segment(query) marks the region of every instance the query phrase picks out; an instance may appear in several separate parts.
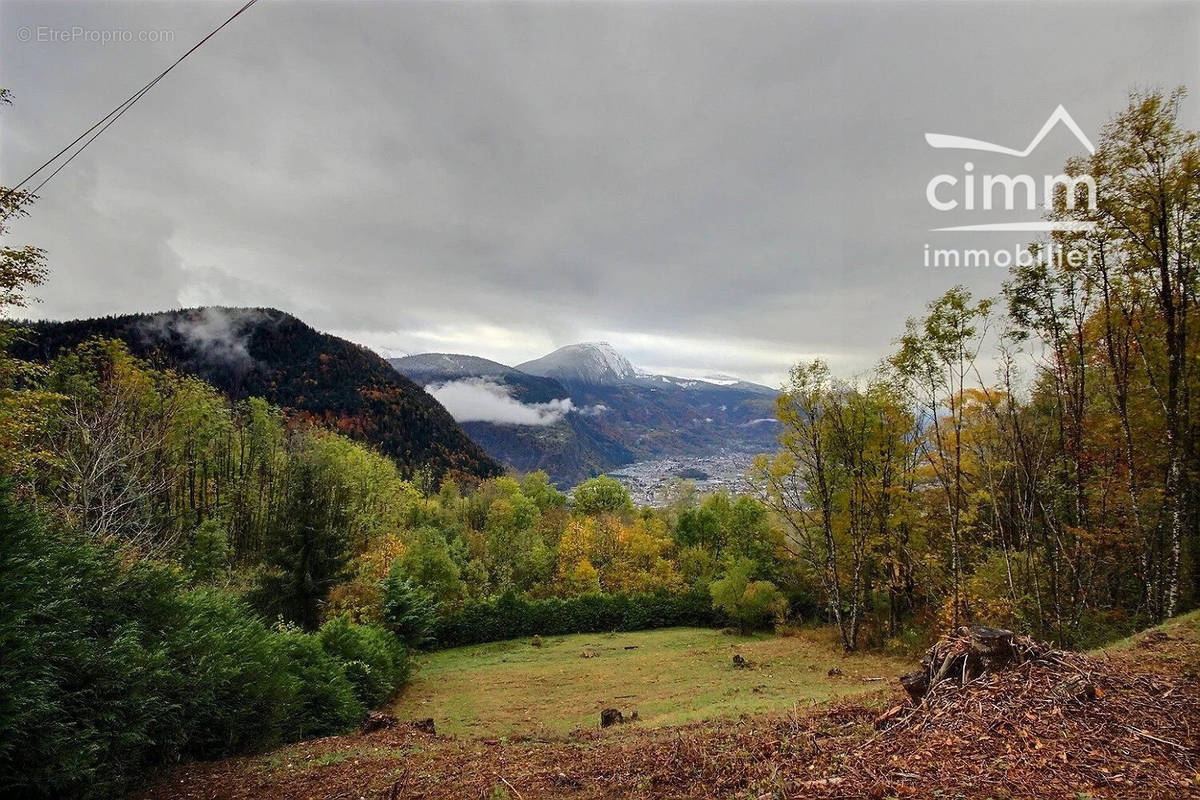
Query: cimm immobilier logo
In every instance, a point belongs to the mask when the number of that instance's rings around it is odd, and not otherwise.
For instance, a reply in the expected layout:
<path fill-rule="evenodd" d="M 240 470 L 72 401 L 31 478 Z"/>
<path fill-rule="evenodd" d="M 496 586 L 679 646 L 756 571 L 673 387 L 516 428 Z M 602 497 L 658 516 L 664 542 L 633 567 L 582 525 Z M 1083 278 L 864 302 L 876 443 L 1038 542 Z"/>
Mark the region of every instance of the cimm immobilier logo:
<path fill-rule="evenodd" d="M 1034 218 L 1033 214 L 1049 210 L 1059 196 L 1068 211 L 1083 207 L 1091 211 L 1096 210 L 1097 188 L 1092 175 L 1045 174 L 1038 176 L 1029 173 L 975 174 L 975 164 L 968 160 L 963 163 L 960 174 L 936 174 L 926 185 L 926 200 L 937 212 L 955 212 L 960 219 L 968 213 L 979 221 L 929 228 L 930 232 L 1012 232 L 1041 233 L 1090 230 L 1095 223 L 1083 220 Z M 1051 244 L 1030 250 L 1027 243 L 1019 242 L 1014 247 L 995 250 L 967 248 L 937 248 L 925 243 L 925 265 L 935 267 L 1008 267 L 1015 263 L 1030 264 L 1037 258 L 1044 260 L 1063 259 L 1075 266 L 1083 264 L 1090 256 L 1077 248 L 1064 253 L 1061 247 Z M 1059 105 L 1023 150 L 959 135 L 924 133 L 927 144 L 934 149 L 972 151 L 1023 159 L 1032 154 L 1051 131 L 1060 123 L 1070 131 L 1089 154 L 1094 154 L 1096 148 L 1064 107 Z M 994 217 L 1001 212 L 1010 217 L 1015 212 L 1032 212 L 1026 220 L 996 222 Z"/>

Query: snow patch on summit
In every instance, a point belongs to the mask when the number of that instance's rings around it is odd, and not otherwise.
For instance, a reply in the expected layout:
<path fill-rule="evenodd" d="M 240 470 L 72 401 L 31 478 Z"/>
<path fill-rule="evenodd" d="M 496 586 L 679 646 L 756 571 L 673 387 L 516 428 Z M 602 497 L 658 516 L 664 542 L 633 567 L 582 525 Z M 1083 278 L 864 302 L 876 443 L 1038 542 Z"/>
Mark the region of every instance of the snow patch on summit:
<path fill-rule="evenodd" d="M 614 374 L 622 380 L 627 380 L 637 376 L 637 371 L 627 359 L 610 344 L 606 342 L 583 343 L 583 347 L 590 348 L 600 360 L 606 369 Z"/>

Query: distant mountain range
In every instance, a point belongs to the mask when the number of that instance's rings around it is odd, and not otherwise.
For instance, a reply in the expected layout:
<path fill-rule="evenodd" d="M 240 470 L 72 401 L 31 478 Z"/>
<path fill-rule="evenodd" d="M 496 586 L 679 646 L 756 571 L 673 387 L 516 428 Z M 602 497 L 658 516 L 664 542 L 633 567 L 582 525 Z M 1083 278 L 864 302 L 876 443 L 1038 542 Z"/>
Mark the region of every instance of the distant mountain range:
<path fill-rule="evenodd" d="M 484 478 L 502 473 L 501 466 L 471 439 L 439 403 L 368 348 L 317 331 L 291 315 L 269 308 L 207 308 L 63 322 L 29 323 L 25 340 L 14 347 L 14 355 L 29 360 L 49 360 L 67 348 L 97 337 L 122 340 L 134 354 L 162 368 L 169 368 L 200 377 L 235 399 L 257 396 L 290 410 L 295 415 L 317 421 L 352 438 L 370 443 L 393 458 L 405 473 L 425 466 L 437 476 L 460 474 Z"/>
<path fill-rule="evenodd" d="M 774 420 L 775 389 L 727 376 L 693 379 L 642 373 L 606 342 L 567 345 L 545 356 L 513 367 L 471 355 L 427 353 L 389 360 L 396 370 L 424 387 L 450 410 L 466 431 L 496 459 L 519 470 L 545 469 L 561 487 L 639 460 L 707 456 L 730 451 L 760 451 L 774 448 L 778 426 Z"/>

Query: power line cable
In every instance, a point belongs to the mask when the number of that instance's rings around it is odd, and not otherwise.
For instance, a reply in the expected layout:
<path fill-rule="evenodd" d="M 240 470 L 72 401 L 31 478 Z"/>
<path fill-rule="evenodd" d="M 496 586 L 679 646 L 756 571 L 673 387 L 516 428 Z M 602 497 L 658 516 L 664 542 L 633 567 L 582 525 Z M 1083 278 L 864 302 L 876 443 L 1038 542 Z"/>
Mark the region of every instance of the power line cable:
<path fill-rule="evenodd" d="M 68 165 L 110 126 L 114 123 L 151 87 L 157 82 L 158 78 L 132 97 L 122 106 L 118 107 L 119 111 L 101 127 L 77 150 L 51 173 L 40 183 L 29 192 L 35 194 Z"/>
<path fill-rule="evenodd" d="M 52 164 L 91 134 L 82 145 L 30 192 L 35 194 L 60 172 L 125 113 L 153 87 L 177 66 L 252 6 L 259 0 L 248 0 L 239 9 L 140 89 L 91 126 L 70 143 L 41 165 L 15 186 L 7 190 L 0 202 L 6 200 Z"/>

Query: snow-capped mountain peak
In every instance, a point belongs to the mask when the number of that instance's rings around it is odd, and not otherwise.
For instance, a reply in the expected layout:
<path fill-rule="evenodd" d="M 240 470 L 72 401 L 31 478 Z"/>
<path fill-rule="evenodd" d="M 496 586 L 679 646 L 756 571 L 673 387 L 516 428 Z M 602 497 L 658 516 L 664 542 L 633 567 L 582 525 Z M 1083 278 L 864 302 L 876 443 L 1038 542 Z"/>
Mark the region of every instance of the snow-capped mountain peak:
<path fill-rule="evenodd" d="M 608 342 L 587 342 L 579 346 L 589 351 L 602 362 L 606 370 L 616 375 L 621 379 L 626 380 L 637 376 L 638 372 L 632 364 Z"/>
<path fill-rule="evenodd" d="M 638 372 L 629 361 L 607 342 L 589 342 L 564 346 L 543 357 L 517 365 L 517 369 L 529 374 L 554 378 L 565 381 L 592 384 L 610 384 L 631 380 L 637 377 Z"/>

